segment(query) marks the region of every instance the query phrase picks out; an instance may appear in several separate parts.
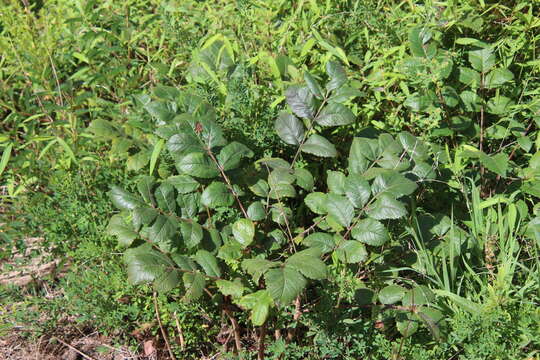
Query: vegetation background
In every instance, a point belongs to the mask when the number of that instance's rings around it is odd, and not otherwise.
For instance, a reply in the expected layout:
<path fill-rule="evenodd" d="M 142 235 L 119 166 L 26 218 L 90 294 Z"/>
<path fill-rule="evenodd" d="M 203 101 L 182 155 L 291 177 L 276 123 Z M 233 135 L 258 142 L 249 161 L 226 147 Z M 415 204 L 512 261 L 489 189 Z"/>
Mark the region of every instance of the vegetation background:
<path fill-rule="evenodd" d="M 151 101 L 170 100 L 171 88 L 209 102 L 226 137 L 247 145 L 257 156 L 291 158 L 294 153 L 274 128 L 281 111 L 290 109 L 286 94 L 291 85 L 304 84 L 306 71 L 322 83 L 329 63 L 341 64 L 349 80 L 337 95 L 354 115 L 353 124 L 321 131 L 346 154 L 354 137 L 374 137 L 383 132 L 396 136 L 406 130 L 428 145 L 431 163 L 416 192 L 407 198 L 408 216 L 386 224 L 390 235 L 385 247 L 370 250 L 370 259 L 352 264 L 337 261 L 328 266 L 329 279 L 307 288 L 321 296 L 319 304 L 306 306 L 298 318 L 293 303 L 273 311 L 274 328 L 292 336 L 268 334 L 265 359 L 540 359 L 540 133 L 540 61 L 538 57 L 540 34 L 540 3 L 533 1 L 408 1 L 336 0 L 262 1 L 253 0 L 179 1 L 135 0 L 120 1 L 66 0 L 25 1 L 7 0 L 0 5 L 0 185 L 1 344 L 4 358 L 22 358 L 21 347 L 58 359 L 73 347 L 99 360 L 118 354 L 149 355 L 155 349 L 161 358 L 257 358 L 257 327 L 250 322 L 249 312 L 238 313 L 242 347 L 234 350 L 230 337 L 232 325 L 211 297 L 184 303 L 182 286 L 157 295 L 151 285 L 130 285 L 122 255 L 124 249 L 106 229 L 115 210 L 107 193 L 114 184 L 133 190 L 145 174 L 165 179 L 174 173 L 174 160 L 154 130 L 159 120 L 177 112 L 176 105 L 147 106 Z M 405 306 L 404 294 L 420 286 L 434 298 L 424 300 L 438 312 L 434 318 L 413 321 L 410 314 L 393 307 Z M 315 167 L 320 160 L 305 154 L 294 165 L 310 169 L 325 185 L 327 170 L 345 171 L 340 161 Z M 234 223 L 238 214 L 224 208 L 215 212 Z"/>

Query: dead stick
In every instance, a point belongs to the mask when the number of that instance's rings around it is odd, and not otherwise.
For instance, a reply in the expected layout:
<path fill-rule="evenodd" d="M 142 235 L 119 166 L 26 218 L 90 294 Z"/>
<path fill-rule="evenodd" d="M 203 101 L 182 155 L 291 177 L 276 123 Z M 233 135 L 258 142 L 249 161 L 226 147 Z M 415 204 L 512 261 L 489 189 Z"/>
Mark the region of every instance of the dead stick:
<path fill-rule="evenodd" d="M 80 355 L 84 358 L 88 360 L 97 360 L 87 355 L 76 348 L 68 343 L 64 342 L 64 341 L 57 337 L 54 337 L 54 339 L 55 339 L 64 345 L 68 347 Z"/>
<path fill-rule="evenodd" d="M 184 349 L 185 351 L 185 340 L 183 334 L 182 328 L 181 327 L 177 316 L 176 311 L 172 314 L 174 314 L 176 324 L 179 334 L 179 339 L 182 352 Z"/>
<path fill-rule="evenodd" d="M 265 344 L 264 340 L 266 335 L 267 323 L 265 322 L 260 328 L 260 333 L 258 341 L 258 360 L 264 360 L 264 356 Z"/>
<path fill-rule="evenodd" d="M 230 310 L 225 308 L 224 311 L 229 318 L 232 324 L 233 328 L 236 350 L 239 353 L 241 350 L 241 341 L 239 328 L 237 320 L 234 317 L 231 313 Z"/>
<path fill-rule="evenodd" d="M 168 351 L 171 358 L 171 359 L 176 360 L 176 359 L 172 351 L 165 331 L 162 325 L 162 323 L 160 319 L 159 310 L 157 300 L 156 293 L 154 290 L 153 294 L 154 306 L 158 323 Z"/>

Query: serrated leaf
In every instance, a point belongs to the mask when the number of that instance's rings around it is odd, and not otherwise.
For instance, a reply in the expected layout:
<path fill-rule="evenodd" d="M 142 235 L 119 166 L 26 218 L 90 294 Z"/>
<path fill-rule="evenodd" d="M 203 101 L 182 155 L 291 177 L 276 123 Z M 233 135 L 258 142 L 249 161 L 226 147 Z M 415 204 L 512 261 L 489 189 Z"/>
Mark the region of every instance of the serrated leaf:
<path fill-rule="evenodd" d="M 327 253 L 333 250 L 335 244 L 333 238 L 330 234 L 320 232 L 316 232 L 312 234 L 303 239 L 302 244 L 303 244 L 311 248 L 316 248 L 323 253 Z"/>
<path fill-rule="evenodd" d="M 301 151 L 308 153 L 318 156 L 323 157 L 333 157 L 337 156 L 337 151 L 334 145 L 324 138 L 316 134 L 312 134 L 301 147 Z"/>
<path fill-rule="evenodd" d="M 383 224 L 378 221 L 373 219 L 368 218 L 362 220 L 358 222 L 351 232 L 352 237 L 357 240 L 368 245 L 375 246 L 381 246 L 389 240 L 389 236 L 388 232 L 386 228 Z"/>
<path fill-rule="evenodd" d="M 306 71 L 304 74 L 304 79 L 306 82 L 306 84 L 309 89 L 315 97 L 321 100 L 322 100 L 324 96 L 323 91 L 319 83 L 310 73 Z"/>
<path fill-rule="evenodd" d="M 209 252 L 205 250 L 198 250 L 194 257 L 195 261 L 200 265 L 208 276 L 215 277 L 221 277 L 221 271 L 218 265 L 217 258 Z"/>
<path fill-rule="evenodd" d="M 493 172 L 505 178 L 509 165 L 509 158 L 505 153 L 501 153 L 494 155 L 489 156 L 484 153 L 482 153 L 479 158 L 481 163 L 488 169 Z"/>
<path fill-rule="evenodd" d="M 253 157 L 254 153 L 248 148 L 244 145 L 240 143 L 236 142 L 232 142 L 223 148 L 217 156 L 218 162 L 224 171 L 235 169 L 240 165 L 242 159 L 246 157 L 249 158 Z"/>
<path fill-rule="evenodd" d="M 159 215 L 156 219 L 153 225 L 149 228 L 148 235 L 150 241 L 159 245 L 163 249 L 170 250 L 171 239 L 175 233 L 178 225 L 176 221 L 172 218 L 167 216 Z"/>
<path fill-rule="evenodd" d="M 345 71 L 340 63 L 333 61 L 329 61 L 326 65 L 326 71 L 330 78 L 330 81 L 326 85 L 326 89 L 329 91 L 339 88 L 346 83 L 347 77 Z"/>
<path fill-rule="evenodd" d="M 234 238 L 243 246 L 245 247 L 249 246 L 252 242 L 255 234 L 255 227 L 252 221 L 248 219 L 243 218 L 236 221 L 232 226 L 232 230 Z"/>
<path fill-rule="evenodd" d="M 168 150 L 171 154 L 173 158 L 177 159 L 181 159 L 185 154 L 204 151 L 204 149 L 198 138 L 192 133 L 188 132 L 182 132 L 172 135 L 167 141 L 166 146 Z M 184 127 L 184 131 L 186 131 L 186 127 Z"/>
<path fill-rule="evenodd" d="M 497 88 L 514 79 L 514 75 L 509 69 L 498 68 L 491 71 L 486 75 L 485 80 L 485 87 L 492 89 Z"/>
<path fill-rule="evenodd" d="M 395 198 L 399 198 L 403 196 L 412 194 L 416 190 L 417 186 L 416 183 L 408 179 L 400 173 L 393 171 L 383 173 L 377 176 L 373 182 L 371 188 L 373 195 L 382 194 L 388 194 Z"/>
<path fill-rule="evenodd" d="M 252 276 L 255 283 L 258 283 L 261 276 L 265 274 L 270 268 L 276 267 L 280 265 L 279 263 L 270 261 L 265 259 L 257 258 L 252 259 L 246 259 L 242 261 L 242 269 Z"/>
<path fill-rule="evenodd" d="M 275 129 L 279 137 L 286 143 L 292 145 L 299 145 L 304 139 L 305 134 L 305 130 L 304 126 L 300 120 L 293 115 L 285 112 L 281 112 L 275 122 Z"/>
<path fill-rule="evenodd" d="M 495 55 L 492 48 L 481 48 L 483 49 L 473 50 L 468 52 L 469 61 L 474 69 L 482 73 L 487 73 L 495 64 Z"/>
<path fill-rule="evenodd" d="M 402 299 L 402 304 L 405 306 L 416 306 L 429 304 L 435 300 L 435 296 L 431 290 L 425 286 L 422 285 L 414 287 L 406 292 Z"/>
<path fill-rule="evenodd" d="M 132 210 L 137 207 L 144 205 L 143 200 L 139 197 L 128 192 L 117 186 L 112 186 L 110 192 L 109 190 L 109 195 L 113 203 L 118 209 L 125 210 Z"/>
<path fill-rule="evenodd" d="M 264 205 L 260 201 L 256 201 L 252 203 L 249 206 L 247 210 L 247 214 L 250 219 L 254 221 L 260 221 L 266 218 L 266 213 Z"/>
<path fill-rule="evenodd" d="M 326 278 L 326 266 L 320 258 L 321 252 L 318 248 L 312 248 L 310 249 L 302 250 L 290 256 L 286 261 L 286 266 L 291 267 L 298 271 L 303 275 L 308 278 L 318 280 Z"/>
<path fill-rule="evenodd" d="M 292 184 L 296 179 L 296 177 L 291 173 L 290 169 L 283 169 L 279 168 L 271 171 L 268 177 L 268 184 L 269 184 L 271 188 L 277 185 L 282 184 Z"/>
<path fill-rule="evenodd" d="M 166 212 L 173 214 L 176 210 L 176 199 L 173 186 L 165 182 L 156 189 L 154 195 L 158 205 L 160 209 L 164 210 Z"/>
<path fill-rule="evenodd" d="M 380 290 L 378 295 L 379 301 L 383 304 L 387 305 L 394 304 L 401 300 L 405 294 L 406 290 L 402 287 L 398 285 L 389 285 Z"/>
<path fill-rule="evenodd" d="M 279 200 L 283 198 L 292 198 L 296 197 L 296 191 L 294 187 L 292 185 L 284 183 L 279 183 L 273 186 L 272 186 L 269 193 L 269 198 Z"/>
<path fill-rule="evenodd" d="M 345 227 L 349 226 L 354 216 L 354 208 L 350 201 L 346 197 L 330 193 L 327 196 L 327 200 L 326 207 L 328 214 L 334 217 L 339 223 L 341 225 Z"/>
<path fill-rule="evenodd" d="M 373 218 L 377 220 L 392 219 L 397 219 L 405 216 L 407 212 L 403 204 L 390 195 L 388 194 L 382 194 L 368 210 L 368 215 Z"/>
<path fill-rule="evenodd" d="M 134 231 L 132 227 L 127 224 L 123 218 L 123 217 L 117 214 L 112 217 L 109 222 L 107 229 L 107 233 L 111 235 L 116 236 L 118 241 L 120 245 L 127 247 L 131 245 L 134 239 L 138 238 L 138 234 Z"/>
<path fill-rule="evenodd" d="M 350 174 L 345 180 L 344 188 L 345 194 L 354 207 L 358 208 L 362 208 L 368 202 L 371 195 L 371 188 L 367 180 L 359 175 L 355 174 Z"/>
<path fill-rule="evenodd" d="M 307 195 L 304 200 L 305 203 L 311 211 L 317 214 L 321 215 L 325 215 L 327 212 L 326 202 L 327 200 L 327 194 L 319 192 L 314 192 Z"/>
<path fill-rule="evenodd" d="M 273 305 L 273 301 L 270 295 L 267 290 L 260 290 L 254 293 L 246 295 L 238 301 L 238 305 L 244 308 L 251 310 L 251 320 L 254 326 L 262 326 L 266 320 L 268 316 L 270 307 Z"/>
<path fill-rule="evenodd" d="M 342 104 L 338 103 L 329 103 L 320 113 L 315 119 L 318 124 L 322 126 L 339 126 L 351 124 L 355 121 L 355 116 L 349 108 Z"/>
<path fill-rule="evenodd" d="M 296 179 L 296 184 L 302 188 L 307 191 L 311 191 L 314 185 L 314 179 L 312 175 L 307 169 L 299 168 L 294 170 L 294 175 Z"/>
<path fill-rule="evenodd" d="M 266 272 L 264 276 L 267 289 L 271 297 L 282 306 L 288 305 L 290 303 L 295 299 L 306 286 L 306 280 L 298 271 L 292 268 L 286 266 L 276 269 L 271 269 Z"/>
<path fill-rule="evenodd" d="M 272 205 L 271 209 L 272 221 L 273 221 L 280 225 L 284 226 L 288 220 L 292 215 L 292 210 L 288 207 L 284 205 L 281 203 L 277 203 Z"/>
<path fill-rule="evenodd" d="M 180 275 L 177 269 L 175 269 L 174 264 L 168 257 L 148 246 L 143 245 L 137 248 L 127 249 L 124 255 L 124 259 L 127 264 L 128 279 L 133 285 L 153 282 L 156 290 L 165 292 L 170 290 L 177 286 L 180 280 Z"/>
<path fill-rule="evenodd" d="M 458 76 L 459 81 L 466 85 L 471 87 L 474 88 L 480 87 L 481 83 L 481 74 L 476 71 L 472 69 L 464 67 L 460 67 L 459 70 L 459 78 Z"/>
<path fill-rule="evenodd" d="M 367 251 L 364 245 L 358 241 L 352 240 L 341 241 L 335 251 L 338 259 L 347 263 L 359 263 L 363 262 L 367 259 L 368 255 Z"/>
<path fill-rule="evenodd" d="M 149 176 L 143 176 L 137 183 L 137 188 L 144 201 L 148 203 L 153 203 L 153 199 L 152 192 L 155 181 L 153 177 Z"/>
<path fill-rule="evenodd" d="M 312 119 L 315 114 L 316 110 L 316 102 L 314 97 L 308 87 L 296 85 L 288 87 L 285 93 L 286 99 L 288 104 L 293 112 L 298 116 L 302 118 L 307 118 Z"/>
<path fill-rule="evenodd" d="M 193 192 L 197 190 L 199 186 L 199 184 L 196 180 L 191 177 L 187 175 L 175 175 L 177 176 L 172 176 L 166 179 L 166 182 L 170 184 L 181 194 L 185 194 Z"/>
<path fill-rule="evenodd" d="M 340 195 L 344 195 L 345 193 L 345 189 L 346 175 L 339 171 L 334 171 L 328 170 L 327 173 L 327 184 L 330 191 L 331 192 Z"/>
<path fill-rule="evenodd" d="M 198 272 L 193 273 L 184 273 L 183 276 L 184 287 L 186 291 L 183 298 L 184 301 L 188 302 L 196 300 L 202 296 L 205 287 L 206 281 L 204 275 Z"/>
<path fill-rule="evenodd" d="M 364 139 L 356 137 L 354 138 L 350 149 L 348 161 L 348 169 L 350 173 L 358 174 L 362 174 L 368 169 L 369 163 L 367 159 L 363 154 L 365 152 L 364 147 L 362 143 Z"/>
<path fill-rule="evenodd" d="M 513 100 L 507 97 L 503 96 L 495 96 L 488 101 L 487 106 L 487 112 L 491 114 L 498 115 L 504 115 L 509 112 L 511 107 L 515 104 Z"/>
<path fill-rule="evenodd" d="M 418 329 L 418 322 L 413 320 L 406 316 L 403 316 L 403 319 L 401 320 L 396 321 L 396 327 L 402 336 L 407 337 L 408 337 L 414 334 Z"/>
<path fill-rule="evenodd" d="M 158 214 L 157 210 L 151 207 L 147 206 L 142 206 L 140 207 L 136 207 L 132 212 L 132 221 L 134 228 L 138 231 L 143 224 L 144 226 L 148 225 L 156 218 Z"/>
<path fill-rule="evenodd" d="M 181 234 L 185 245 L 189 248 L 193 248 L 199 244 L 203 238 L 203 231 L 202 226 L 195 222 L 182 222 L 180 225 Z"/>
<path fill-rule="evenodd" d="M 224 280 L 221 279 L 216 281 L 216 284 L 219 290 L 222 294 L 226 296 L 230 296 L 234 298 L 238 298 L 242 296 L 244 291 L 245 291 L 245 287 L 244 287 L 239 279 L 234 280 L 236 281 L 232 281 Z"/>
<path fill-rule="evenodd" d="M 196 177 L 203 178 L 213 178 L 218 176 L 219 174 L 218 168 L 206 154 L 199 152 L 195 152 L 184 156 L 181 160 L 176 163 L 177 168 L 181 173 Z"/>
<path fill-rule="evenodd" d="M 249 187 L 250 190 L 256 195 L 262 197 L 267 197 L 270 189 L 268 184 L 265 180 L 261 179 L 259 179 L 255 184 Z"/>
<path fill-rule="evenodd" d="M 231 206 L 234 202 L 234 198 L 231 192 L 224 183 L 215 181 L 206 187 L 201 196 L 201 203 L 205 206 L 214 209 L 220 207 L 224 207 Z"/>

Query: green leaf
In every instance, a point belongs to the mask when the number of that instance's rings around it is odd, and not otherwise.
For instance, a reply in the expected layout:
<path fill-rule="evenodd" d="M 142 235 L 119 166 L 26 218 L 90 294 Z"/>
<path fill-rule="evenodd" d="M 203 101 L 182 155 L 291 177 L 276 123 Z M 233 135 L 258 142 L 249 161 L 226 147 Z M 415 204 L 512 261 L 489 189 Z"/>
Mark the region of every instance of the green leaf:
<path fill-rule="evenodd" d="M 371 161 L 376 161 L 379 157 L 382 149 L 380 149 L 379 145 L 379 141 L 376 139 L 360 138 L 356 138 L 353 140 L 353 144 L 356 148 L 355 150 L 363 157 Z"/>
<path fill-rule="evenodd" d="M 310 73 L 306 71 L 304 74 L 304 79 L 306 82 L 306 84 L 309 89 L 315 97 L 321 100 L 322 100 L 324 96 L 323 91 L 319 83 Z"/>
<path fill-rule="evenodd" d="M 311 173 L 306 169 L 302 168 L 299 168 L 294 170 L 294 175 L 296 179 L 296 184 L 302 188 L 307 191 L 311 191 L 313 189 L 314 183 L 314 179 Z"/>
<path fill-rule="evenodd" d="M 194 257 L 195 261 L 200 265 L 208 276 L 215 277 L 221 277 L 221 271 L 218 265 L 217 258 L 209 252 L 205 250 L 198 250 Z"/>
<path fill-rule="evenodd" d="M 476 92 L 468 91 L 463 91 L 460 95 L 460 97 L 464 105 L 464 109 L 469 112 L 479 112 L 482 104 L 482 99 L 478 96 Z"/>
<path fill-rule="evenodd" d="M 398 139 L 404 149 L 414 161 L 420 161 L 425 160 L 428 156 L 428 150 L 426 145 L 410 133 L 406 132 L 402 132 L 398 134 Z"/>
<path fill-rule="evenodd" d="M 179 284 L 180 278 L 179 272 L 175 267 L 175 263 L 165 255 L 153 249 L 150 246 L 144 245 L 139 247 L 126 250 L 124 254 L 124 259 L 127 264 L 128 281 L 132 284 L 140 284 L 154 282 L 154 287 L 159 291 L 165 292 L 171 290 Z"/>
<path fill-rule="evenodd" d="M 373 218 L 377 220 L 392 219 L 397 219 L 406 215 L 407 212 L 403 204 L 390 195 L 388 194 L 382 194 L 371 207 L 368 211 L 368 215 Z"/>
<path fill-rule="evenodd" d="M 332 144 L 326 139 L 316 134 L 312 134 L 307 140 L 301 147 L 301 151 L 308 153 L 318 156 L 323 157 L 337 157 L 337 151 L 334 145 Z"/>
<path fill-rule="evenodd" d="M 175 234 L 178 224 L 173 218 L 167 216 L 159 215 L 156 219 L 153 225 L 149 229 L 148 235 L 151 242 L 158 244 L 161 249 L 162 245 L 165 249 L 168 249 L 171 242 L 171 237 Z"/>
<path fill-rule="evenodd" d="M 4 148 L 1 159 L 0 160 L 0 176 L 1 176 L 5 169 L 9 161 L 11 154 L 11 152 L 13 147 L 13 143 L 10 143 Z"/>
<path fill-rule="evenodd" d="M 425 57 L 432 58 L 436 53 L 436 48 L 434 45 L 430 46 L 428 44 L 432 37 L 432 33 L 431 30 L 423 26 L 419 26 L 414 28 L 410 30 L 408 38 L 409 38 L 409 43 L 412 54 L 417 57 Z"/>
<path fill-rule="evenodd" d="M 401 174 L 395 171 L 391 171 L 380 174 L 376 177 L 372 184 L 371 188 L 373 195 L 382 194 L 388 194 L 395 198 L 399 198 L 405 195 L 410 195 L 415 191 L 417 187 L 416 183 L 408 179 Z"/>
<path fill-rule="evenodd" d="M 292 210 L 288 207 L 281 203 L 277 203 L 272 205 L 271 210 L 272 220 L 278 224 L 284 226 L 288 220 L 289 219 L 291 218 L 292 214 Z"/>
<path fill-rule="evenodd" d="M 349 108 L 342 104 L 338 103 L 329 103 L 320 113 L 315 119 L 318 124 L 322 126 L 338 126 L 352 124 L 355 120 L 355 116 Z"/>
<path fill-rule="evenodd" d="M 413 321 L 415 320 L 408 318 L 411 316 L 407 316 L 403 314 L 399 314 L 401 315 L 402 319 L 396 321 L 396 327 L 397 329 L 403 337 L 408 337 L 413 335 L 417 331 L 419 326 L 417 321 Z"/>
<path fill-rule="evenodd" d="M 177 159 L 181 159 L 185 154 L 192 153 L 200 152 L 204 151 L 203 147 L 198 138 L 194 134 L 189 132 L 185 132 L 188 127 L 183 127 L 180 133 L 175 134 L 169 138 L 166 145 L 168 150 L 171 154 L 173 158 Z"/>
<path fill-rule="evenodd" d="M 421 285 L 413 288 L 407 291 L 403 297 L 402 302 L 403 306 L 413 306 L 425 305 L 431 303 L 435 300 L 435 296 L 431 290 L 425 286 Z"/>
<path fill-rule="evenodd" d="M 411 172 L 416 175 L 420 179 L 422 180 L 427 179 L 435 179 L 436 176 L 434 166 L 431 165 L 427 163 L 422 162 L 418 162 L 414 167 Z"/>
<path fill-rule="evenodd" d="M 216 284 L 219 290 L 223 295 L 230 296 L 234 298 L 238 298 L 242 296 L 245 289 L 240 280 L 241 279 L 235 279 L 235 281 L 221 280 L 221 279 L 216 281 Z"/>
<path fill-rule="evenodd" d="M 276 267 L 280 265 L 279 263 L 260 258 L 255 258 L 253 259 L 247 259 L 243 260 L 241 265 L 242 269 L 252 276 L 255 283 L 258 283 L 261 276 L 265 274 L 270 268 Z"/>
<path fill-rule="evenodd" d="M 276 169 L 270 172 L 270 173 L 268 177 L 268 182 L 271 188 L 277 185 L 282 184 L 292 184 L 296 179 L 296 177 L 291 173 L 290 169 L 283 169 L 279 168 L 281 169 Z"/>
<path fill-rule="evenodd" d="M 153 177 L 149 176 L 143 176 L 137 183 L 137 188 L 144 201 L 148 203 L 153 203 L 153 198 L 152 191 L 154 184 L 155 186 L 155 181 Z"/>
<path fill-rule="evenodd" d="M 203 231 L 202 226 L 195 222 L 183 222 L 179 225 L 184 243 L 188 248 L 192 249 L 200 243 L 203 238 Z"/>
<path fill-rule="evenodd" d="M 511 106 L 515 104 L 513 100 L 507 97 L 498 95 L 490 99 L 487 104 L 487 112 L 491 114 L 498 115 L 504 115 L 509 112 Z"/>
<path fill-rule="evenodd" d="M 327 212 L 326 202 L 327 200 L 327 194 L 320 192 L 314 192 L 307 195 L 304 200 L 305 203 L 311 211 L 317 214 L 321 215 L 325 215 Z"/>
<path fill-rule="evenodd" d="M 373 219 L 367 218 L 367 219 L 360 220 L 352 230 L 351 234 L 353 238 L 359 241 L 368 245 L 375 246 L 381 246 L 389 240 L 389 235 L 387 230 L 383 224 L 378 221 Z"/>
<path fill-rule="evenodd" d="M 193 192 L 197 190 L 199 186 L 199 184 L 196 180 L 191 177 L 187 175 L 175 175 L 177 176 L 172 176 L 166 179 L 166 182 L 170 184 L 181 194 L 185 194 Z"/>
<path fill-rule="evenodd" d="M 206 154 L 199 152 L 195 152 L 184 156 L 181 160 L 176 163 L 177 168 L 179 172 L 185 174 L 196 177 L 203 178 L 213 178 L 218 176 L 219 174 L 218 168 Z"/>
<path fill-rule="evenodd" d="M 406 290 L 402 287 L 398 285 L 390 285 L 385 287 L 380 291 L 378 295 L 379 301 L 383 304 L 387 305 L 394 304 L 401 300 L 405 294 Z"/>
<path fill-rule="evenodd" d="M 196 300 L 202 296 L 205 286 L 206 280 L 203 274 L 199 272 L 193 273 L 184 273 L 183 276 L 184 287 L 186 291 L 184 295 L 183 300 L 187 302 Z"/>
<path fill-rule="evenodd" d="M 483 48 L 481 49 L 469 51 L 468 56 L 469 54 L 469 61 L 474 69 L 480 72 L 486 74 L 495 64 L 495 55 L 493 52 L 492 48 Z"/>
<path fill-rule="evenodd" d="M 345 194 L 354 207 L 358 208 L 362 208 L 368 202 L 371 195 L 371 188 L 367 180 L 359 175 L 355 174 L 350 174 L 345 180 L 344 188 Z"/>
<path fill-rule="evenodd" d="M 156 189 L 154 195 L 157 202 L 159 208 L 171 214 L 175 212 L 176 208 L 176 200 L 175 196 L 174 187 L 168 183 L 164 182 Z"/>
<path fill-rule="evenodd" d="M 346 197 L 330 193 L 327 196 L 327 200 L 326 207 L 329 215 L 333 216 L 339 223 L 341 225 L 345 227 L 349 226 L 354 216 L 354 208 L 350 201 Z"/>
<path fill-rule="evenodd" d="M 251 158 L 254 154 L 251 150 L 244 145 L 240 143 L 236 142 L 232 142 L 223 148 L 217 156 L 218 162 L 224 171 L 235 169 L 240 165 L 241 161 L 244 157 Z"/>
<path fill-rule="evenodd" d="M 268 316 L 270 307 L 273 305 L 273 301 L 270 295 L 267 290 L 260 290 L 254 293 L 246 295 L 238 301 L 238 305 L 246 309 L 251 309 L 251 320 L 254 326 L 262 326 L 266 320 Z"/>
<path fill-rule="evenodd" d="M 346 175 L 339 171 L 334 171 L 328 170 L 327 173 L 327 183 L 329 190 L 333 193 L 340 195 L 344 195 L 345 193 L 345 189 Z"/>
<path fill-rule="evenodd" d="M 128 192 L 117 186 L 112 186 L 109 192 L 109 196 L 114 205 L 119 209 L 124 210 L 132 210 L 137 207 L 144 205 L 144 203 L 141 198 Z"/>
<path fill-rule="evenodd" d="M 256 195 L 262 197 L 267 197 L 270 189 L 268 184 L 265 180 L 261 179 L 259 179 L 255 184 L 249 187 L 252 192 Z"/>
<path fill-rule="evenodd" d="M 300 120 L 293 115 L 285 112 L 281 112 L 275 122 L 275 129 L 278 135 L 285 143 L 298 146 L 304 139 L 305 134 L 305 130 L 304 126 Z"/>
<path fill-rule="evenodd" d="M 352 240 L 347 240 L 341 242 L 338 246 L 335 251 L 338 258 L 342 261 L 348 263 L 359 263 L 363 262 L 367 260 L 368 254 L 364 245 L 358 241 Z"/>
<path fill-rule="evenodd" d="M 107 229 L 107 233 L 111 235 L 116 236 L 120 245 L 127 247 L 131 245 L 134 239 L 138 238 L 138 234 L 124 221 L 123 217 L 117 214 L 112 217 L 109 222 Z"/>
<path fill-rule="evenodd" d="M 256 201 L 252 203 L 251 203 L 248 208 L 247 210 L 247 214 L 250 219 L 254 221 L 260 221 L 265 219 L 266 217 L 266 213 L 265 208 L 261 201 Z"/>
<path fill-rule="evenodd" d="M 234 198 L 231 192 L 224 183 L 215 181 L 206 187 L 201 196 L 201 203 L 205 206 L 214 209 L 220 207 L 226 207 L 231 206 L 234 202 Z"/>
<path fill-rule="evenodd" d="M 485 78 L 485 86 L 490 89 L 497 88 L 510 81 L 514 79 L 514 75 L 510 70 L 501 68 L 497 68 L 488 73 Z"/>
<path fill-rule="evenodd" d="M 316 248 L 312 248 L 304 250 L 298 252 L 289 257 L 286 261 L 286 266 L 293 268 L 298 271 L 303 275 L 308 278 L 317 280 L 326 278 L 326 266 L 323 261 L 319 258 L 321 254 L 320 250 Z"/>
<path fill-rule="evenodd" d="M 137 207 L 133 209 L 132 216 L 132 222 L 135 229 L 139 230 L 142 225 L 146 226 L 150 224 L 158 215 L 158 211 L 152 207 L 146 206 Z"/>
<path fill-rule="evenodd" d="M 288 305 L 290 303 L 295 299 L 306 286 L 306 280 L 298 271 L 292 268 L 286 266 L 276 269 L 269 269 L 264 276 L 267 289 L 273 299 L 282 306 Z"/>
<path fill-rule="evenodd" d="M 288 104 L 296 115 L 302 118 L 307 118 L 312 119 L 315 114 L 317 105 L 316 106 L 316 101 L 312 93 L 309 89 L 310 88 L 297 85 L 293 85 L 287 89 L 285 93 L 286 99 Z"/>
<path fill-rule="evenodd" d="M 509 165 L 509 157 L 505 153 L 501 153 L 494 155 L 489 156 L 482 152 L 480 156 L 480 161 L 486 168 L 495 173 L 505 178 Z"/>
<path fill-rule="evenodd" d="M 162 150 L 164 144 L 164 140 L 163 139 L 159 139 L 157 143 L 155 145 L 152 151 L 150 158 L 150 164 L 149 175 L 152 175 L 153 172 L 159 156 Z"/>
<path fill-rule="evenodd" d="M 271 187 L 271 189 L 269 193 L 269 198 L 279 200 L 283 198 L 292 198 L 296 197 L 296 193 L 295 189 L 292 185 L 284 183 L 278 183 Z"/>
<path fill-rule="evenodd" d="M 197 133 L 201 127 L 200 135 L 199 135 L 206 146 L 207 149 L 212 149 L 218 147 L 224 146 L 228 143 L 223 136 L 223 133 L 221 128 L 216 122 L 209 118 L 201 118 L 197 120 L 200 120 L 191 124 L 192 130 Z"/>
<path fill-rule="evenodd" d="M 159 101 L 154 101 L 149 103 L 144 106 L 145 110 L 153 117 L 162 123 L 166 123 L 172 120 L 176 114 L 173 108 L 169 106 L 169 102 Z"/>
<path fill-rule="evenodd" d="M 481 74 L 476 71 L 472 69 L 463 67 L 459 67 L 459 81 L 468 86 L 475 88 L 479 87 L 481 84 Z"/>
<path fill-rule="evenodd" d="M 364 147 L 362 143 L 364 139 L 356 137 L 353 141 L 351 145 L 348 161 L 348 169 L 350 173 L 358 174 L 362 174 L 368 169 L 369 163 L 365 156 L 363 154 L 365 151 Z"/>
<path fill-rule="evenodd" d="M 326 71 L 330 78 L 330 81 L 326 85 L 326 89 L 329 91 L 339 88 L 347 82 L 347 77 L 345 71 L 340 63 L 333 61 L 329 61 L 326 65 Z"/>
<path fill-rule="evenodd" d="M 320 232 L 316 232 L 312 234 L 303 239 L 302 244 L 312 248 L 316 248 L 323 253 L 327 253 L 333 250 L 335 244 L 333 238 L 330 234 Z"/>
<path fill-rule="evenodd" d="M 252 221 L 248 219 L 243 218 L 236 221 L 232 226 L 232 230 L 234 237 L 241 245 L 245 247 L 249 246 L 252 242 L 255 234 L 255 227 Z"/>
<path fill-rule="evenodd" d="M 445 318 L 442 312 L 436 309 L 427 307 L 421 307 L 421 311 L 416 313 L 417 317 L 424 323 L 429 330 L 431 334 L 435 339 L 440 340 L 443 338 L 439 327 L 440 322 Z"/>

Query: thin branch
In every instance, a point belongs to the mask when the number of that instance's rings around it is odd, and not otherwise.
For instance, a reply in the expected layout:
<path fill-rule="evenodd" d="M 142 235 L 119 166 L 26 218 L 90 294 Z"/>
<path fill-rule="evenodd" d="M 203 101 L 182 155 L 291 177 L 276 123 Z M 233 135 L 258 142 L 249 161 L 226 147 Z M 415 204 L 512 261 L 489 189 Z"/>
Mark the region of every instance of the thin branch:
<path fill-rule="evenodd" d="M 64 345 L 77 353 L 87 360 L 96 360 L 96 359 L 84 353 L 73 346 L 57 337 L 54 337 L 54 340 L 55 339 Z"/>
<path fill-rule="evenodd" d="M 162 325 L 162 323 L 160 317 L 158 305 L 157 300 L 156 293 L 154 290 L 153 294 L 153 298 L 155 311 L 157 320 L 163 337 L 166 344 L 167 349 L 171 358 L 171 359 L 175 360 L 176 359 L 171 349 L 168 339 L 167 335 Z"/>

